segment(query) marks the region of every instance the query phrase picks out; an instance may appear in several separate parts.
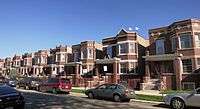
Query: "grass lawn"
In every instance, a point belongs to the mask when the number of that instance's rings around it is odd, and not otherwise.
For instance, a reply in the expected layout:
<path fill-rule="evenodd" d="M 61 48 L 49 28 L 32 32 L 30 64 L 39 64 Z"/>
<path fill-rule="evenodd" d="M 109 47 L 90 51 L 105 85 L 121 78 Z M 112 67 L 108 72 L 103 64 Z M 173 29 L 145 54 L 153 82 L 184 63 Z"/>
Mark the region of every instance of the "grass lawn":
<path fill-rule="evenodd" d="M 167 90 L 159 92 L 162 94 L 167 94 L 180 93 L 187 93 L 192 91 L 190 90 Z"/>
<path fill-rule="evenodd" d="M 148 95 L 136 94 L 136 98 L 134 99 L 141 100 L 151 101 L 162 102 L 163 101 L 163 97 L 162 96 Z"/>
<path fill-rule="evenodd" d="M 72 92 L 77 93 L 84 93 L 85 91 L 86 90 L 78 89 L 72 89 L 71 93 Z"/>
<path fill-rule="evenodd" d="M 137 100 L 142 100 L 151 101 L 162 102 L 163 101 L 163 97 L 161 96 L 147 95 L 137 94 L 136 97 Z M 83 93 L 84 95 L 84 90 L 80 89 L 72 89 L 72 92 L 77 93 Z"/>

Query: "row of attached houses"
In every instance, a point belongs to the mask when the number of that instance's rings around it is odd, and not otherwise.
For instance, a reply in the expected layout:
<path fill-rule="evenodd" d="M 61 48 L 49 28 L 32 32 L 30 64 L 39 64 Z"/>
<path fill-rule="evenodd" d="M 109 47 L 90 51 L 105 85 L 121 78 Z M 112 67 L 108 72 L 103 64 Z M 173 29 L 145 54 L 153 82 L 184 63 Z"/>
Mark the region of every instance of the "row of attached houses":
<path fill-rule="evenodd" d="M 120 83 L 125 84 L 132 88 L 144 90 L 155 89 L 185 89 L 197 87 L 200 85 L 200 74 L 199 70 L 200 66 L 200 20 L 196 19 L 189 19 L 187 20 L 177 21 L 168 26 L 151 29 L 149 31 L 149 40 L 145 39 L 136 32 L 122 29 L 114 36 L 102 39 L 101 44 L 94 41 L 84 41 L 79 44 L 68 46 L 58 46 L 55 48 L 48 50 L 40 50 L 34 53 L 27 53 L 21 56 L 16 55 L 12 58 L 0 59 L 0 73 L 7 76 L 11 70 L 15 69 L 19 75 L 26 76 L 61 76 L 70 79 L 74 86 L 94 86 L 105 83 Z"/>

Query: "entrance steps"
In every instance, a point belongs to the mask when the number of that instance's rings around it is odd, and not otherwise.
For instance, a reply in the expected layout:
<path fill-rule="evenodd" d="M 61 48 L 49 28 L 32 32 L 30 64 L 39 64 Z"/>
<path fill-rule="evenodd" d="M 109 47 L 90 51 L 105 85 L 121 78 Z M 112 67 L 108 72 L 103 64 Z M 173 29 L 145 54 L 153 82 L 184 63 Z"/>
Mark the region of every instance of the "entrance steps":
<path fill-rule="evenodd" d="M 159 90 L 160 84 L 160 80 L 158 79 L 150 79 L 149 81 L 145 83 L 141 83 L 140 86 L 141 90 Z"/>

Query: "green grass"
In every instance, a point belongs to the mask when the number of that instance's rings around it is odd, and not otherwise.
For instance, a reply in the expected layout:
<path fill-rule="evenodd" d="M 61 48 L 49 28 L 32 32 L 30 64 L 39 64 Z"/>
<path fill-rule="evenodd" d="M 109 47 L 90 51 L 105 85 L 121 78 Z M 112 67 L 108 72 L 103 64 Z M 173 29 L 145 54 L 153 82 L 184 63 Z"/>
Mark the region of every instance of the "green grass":
<path fill-rule="evenodd" d="M 137 94 L 136 97 L 137 100 L 142 100 L 151 101 L 162 102 L 163 101 L 163 97 L 162 96 L 148 95 Z M 72 92 L 77 93 L 83 93 L 86 92 L 82 89 L 72 89 Z"/>
<path fill-rule="evenodd" d="M 134 99 L 141 100 L 151 101 L 162 102 L 163 101 L 163 97 L 162 96 L 148 95 L 136 94 L 136 98 Z"/>
<path fill-rule="evenodd" d="M 191 92 L 191 90 L 164 90 L 166 91 L 161 91 L 160 94 L 167 94 L 180 93 L 184 93 Z"/>
<path fill-rule="evenodd" d="M 85 91 L 86 90 L 78 89 L 72 89 L 71 92 L 78 93 L 84 93 Z"/>

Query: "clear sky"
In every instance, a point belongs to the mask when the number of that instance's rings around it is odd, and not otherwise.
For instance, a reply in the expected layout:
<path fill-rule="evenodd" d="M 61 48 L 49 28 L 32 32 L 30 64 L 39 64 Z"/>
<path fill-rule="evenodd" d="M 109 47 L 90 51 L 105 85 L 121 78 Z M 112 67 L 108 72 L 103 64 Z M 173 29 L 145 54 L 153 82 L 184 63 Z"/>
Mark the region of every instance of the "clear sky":
<path fill-rule="evenodd" d="M 101 43 L 101 39 L 110 36 L 115 36 L 122 27 L 126 28 L 131 27 L 139 27 L 138 32 L 146 38 L 148 38 L 148 29 L 167 25 L 171 23 L 176 20 L 179 20 L 191 18 L 200 18 L 200 0 L 0 0 L 0 57 L 4 58 L 8 56 L 13 56 L 15 53 L 20 54 L 27 52 L 36 51 L 40 49 L 47 49 L 52 48 L 60 44 L 70 45 L 79 43 L 84 40 L 95 40 Z"/>

